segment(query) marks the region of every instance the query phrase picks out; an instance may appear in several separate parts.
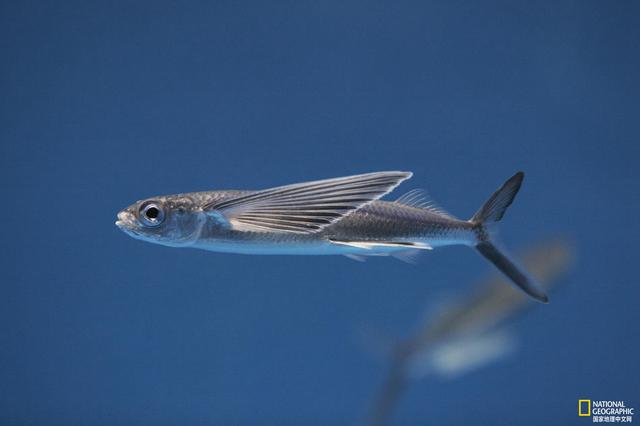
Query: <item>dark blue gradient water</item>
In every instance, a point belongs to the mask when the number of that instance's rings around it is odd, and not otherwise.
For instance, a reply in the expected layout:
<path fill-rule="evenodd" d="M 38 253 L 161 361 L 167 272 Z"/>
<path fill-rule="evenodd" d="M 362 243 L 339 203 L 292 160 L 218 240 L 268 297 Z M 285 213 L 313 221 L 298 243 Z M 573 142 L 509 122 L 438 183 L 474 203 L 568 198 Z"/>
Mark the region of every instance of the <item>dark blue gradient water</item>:
<path fill-rule="evenodd" d="M 525 184 L 501 226 L 502 241 L 513 250 L 558 234 L 572 238 L 578 251 L 577 265 L 547 306 L 537 306 L 514 324 L 522 341 L 517 355 L 453 381 L 432 380 L 415 383 L 398 407 L 396 424 L 585 424 L 592 421 L 575 415 L 578 398 L 625 400 L 637 408 L 640 371 L 638 254 L 640 199 L 638 190 L 640 37 L 637 2 L 560 1 L 543 4 L 517 1 L 480 3 L 420 2 L 132 2 L 12 2 L 0 6 L 1 93 L 0 164 L 2 243 L 0 247 L 0 423 L 5 424 L 149 425 L 168 424 L 355 424 L 363 418 L 385 367 L 365 352 L 356 337 L 361 326 L 372 325 L 397 335 L 408 335 L 431 301 L 450 292 L 463 295 L 490 266 L 474 252 L 461 246 L 428 252 L 417 267 L 381 257 L 361 264 L 342 257 L 237 256 L 166 248 L 133 240 L 114 227 L 115 213 L 133 201 L 157 194 L 224 188 L 262 188 L 305 180 L 392 169 L 411 170 L 416 175 L 395 193 L 424 186 L 443 207 L 459 217 L 470 217 L 492 191 L 518 169 L 526 172 Z"/>

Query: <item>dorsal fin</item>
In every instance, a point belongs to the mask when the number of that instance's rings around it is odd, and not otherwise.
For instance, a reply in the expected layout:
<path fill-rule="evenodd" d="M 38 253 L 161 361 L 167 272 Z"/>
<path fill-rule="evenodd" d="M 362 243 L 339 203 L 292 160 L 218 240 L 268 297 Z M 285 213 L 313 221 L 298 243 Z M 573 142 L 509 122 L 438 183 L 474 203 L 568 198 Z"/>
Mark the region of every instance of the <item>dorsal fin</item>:
<path fill-rule="evenodd" d="M 401 196 L 395 201 L 396 203 L 414 207 L 419 208 L 423 208 L 429 205 L 429 199 L 427 194 L 425 190 L 421 189 L 414 189 L 409 191 Z"/>
<path fill-rule="evenodd" d="M 394 202 L 396 203 L 417 208 L 425 209 L 443 216 L 451 218 L 455 218 L 455 217 L 440 207 L 432 200 L 424 189 L 413 189 L 400 197 Z"/>

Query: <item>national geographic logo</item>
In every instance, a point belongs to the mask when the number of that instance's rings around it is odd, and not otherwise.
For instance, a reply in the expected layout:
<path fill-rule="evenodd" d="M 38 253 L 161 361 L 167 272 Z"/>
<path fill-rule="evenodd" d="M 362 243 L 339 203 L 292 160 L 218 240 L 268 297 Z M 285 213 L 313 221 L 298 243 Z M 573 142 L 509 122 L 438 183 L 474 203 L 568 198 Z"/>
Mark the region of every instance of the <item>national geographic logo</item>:
<path fill-rule="evenodd" d="M 578 416 L 583 417 L 592 417 L 592 422 L 615 423 L 632 423 L 634 412 L 634 408 L 627 406 L 626 402 L 621 400 L 602 400 L 578 399 Z"/>

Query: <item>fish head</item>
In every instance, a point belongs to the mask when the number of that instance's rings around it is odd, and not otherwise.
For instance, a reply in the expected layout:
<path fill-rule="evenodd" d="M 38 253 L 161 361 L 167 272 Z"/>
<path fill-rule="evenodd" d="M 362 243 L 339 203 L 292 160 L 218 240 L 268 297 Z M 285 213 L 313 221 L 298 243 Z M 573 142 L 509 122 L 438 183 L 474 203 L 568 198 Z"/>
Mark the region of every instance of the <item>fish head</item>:
<path fill-rule="evenodd" d="M 195 202 L 191 197 L 184 195 L 161 196 L 139 201 L 119 212 L 115 224 L 124 232 L 134 238 L 153 243 L 176 247 L 192 245 L 197 239 L 205 219 L 203 214 L 199 210 Z"/>

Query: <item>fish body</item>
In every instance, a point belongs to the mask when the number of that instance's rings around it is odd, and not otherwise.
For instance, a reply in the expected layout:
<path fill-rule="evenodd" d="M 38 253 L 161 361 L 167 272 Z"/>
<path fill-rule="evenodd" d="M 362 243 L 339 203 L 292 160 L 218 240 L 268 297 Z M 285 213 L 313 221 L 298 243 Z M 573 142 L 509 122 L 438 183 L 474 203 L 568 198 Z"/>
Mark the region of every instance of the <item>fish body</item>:
<path fill-rule="evenodd" d="M 429 203 L 422 194 L 414 190 L 392 202 L 378 200 L 413 175 L 409 172 L 380 172 L 297 184 L 256 191 L 236 190 L 197 192 L 155 197 L 137 202 L 119 213 L 116 225 L 134 238 L 173 247 L 188 247 L 217 252 L 268 255 L 345 255 L 359 259 L 365 256 L 402 255 L 449 245 L 465 245 L 474 247 L 514 280 L 518 286 L 538 300 L 546 301 L 546 297 L 529 277 L 493 246 L 490 240 L 490 225 L 500 219 L 520 187 L 523 175 L 518 173 L 504 184 L 470 220 L 460 220 Z"/>
<path fill-rule="evenodd" d="M 474 227 L 467 222 L 451 218 L 426 210 L 393 202 L 379 201 L 372 202 L 316 233 L 307 234 L 299 233 L 240 231 L 229 228 L 220 228 L 215 221 L 205 222 L 197 240 L 193 242 L 193 247 L 210 251 L 267 255 L 324 255 L 347 254 L 375 255 L 410 250 L 417 246 L 432 247 L 456 244 L 472 244 L 475 239 Z M 342 242 L 360 242 L 364 245 L 340 244 Z M 402 245 L 403 242 L 412 242 L 409 246 Z"/>

